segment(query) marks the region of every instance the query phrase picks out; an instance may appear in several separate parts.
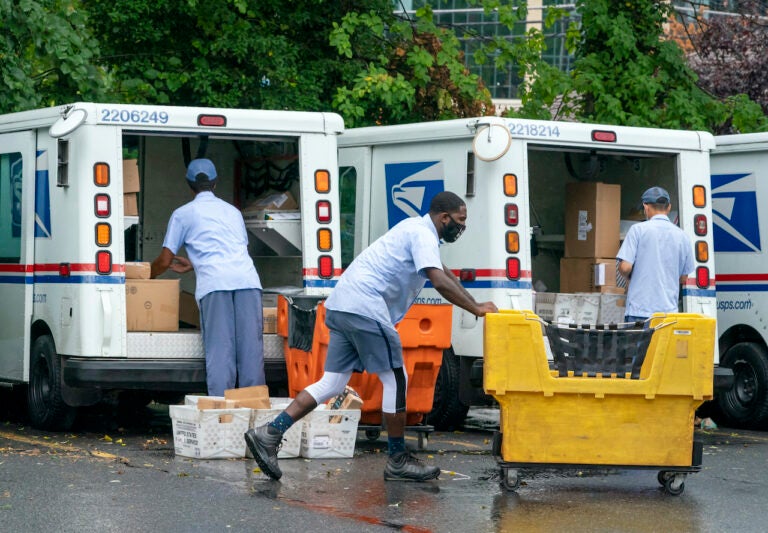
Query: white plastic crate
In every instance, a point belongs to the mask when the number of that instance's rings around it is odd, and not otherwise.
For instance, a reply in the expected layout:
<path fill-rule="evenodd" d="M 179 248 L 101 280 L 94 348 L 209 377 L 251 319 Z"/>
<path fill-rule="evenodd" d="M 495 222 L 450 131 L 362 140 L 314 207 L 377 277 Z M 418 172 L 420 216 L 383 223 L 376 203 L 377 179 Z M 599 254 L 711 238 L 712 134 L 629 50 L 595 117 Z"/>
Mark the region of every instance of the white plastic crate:
<path fill-rule="evenodd" d="M 553 318 L 551 322 L 561 324 L 569 324 L 575 322 L 576 316 L 578 309 L 579 298 L 577 294 L 563 293 L 557 293 L 555 301 Z"/>
<path fill-rule="evenodd" d="M 598 317 L 601 299 L 599 293 L 578 293 L 576 311 L 574 319 L 574 322 L 578 324 L 589 324 L 593 325 L 598 323 Z"/>
<path fill-rule="evenodd" d="M 250 424 L 250 428 L 255 428 L 271 422 L 275 417 L 291 403 L 292 398 L 270 398 L 271 409 L 253 409 Z M 283 438 L 282 445 L 278 453 L 278 458 L 294 458 L 299 457 L 301 448 L 302 427 L 302 423 L 295 424 L 284 433 Z M 252 457 L 250 450 L 246 448 L 246 457 Z"/>
<path fill-rule="evenodd" d="M 357 428 L 361 414 L 360 410 L 323 409 L 319 408 L 306 415 L 302 420 L 301 447 L 301 456 L 307 458 L 353 458 L 357 432 Z M 331 422 L 331 418 L 340 415 L 340 421 L 336 423 Z"/>
<path fill-rule="evenodd" d="M 193 405 L 170 405 L 169 410 L 172 421 L 175 453 L 180 456 L 203 459 L 220 458 L 243 458 L 245 454 L 245 441 L 243 437 L 249 426 L 252 410 L 247 408 L 199 410 Z"/>
<path fill-rule="evenodd" d="M 626 294 L 602 294 L 601 298 L 599 316 L 599 323 L 603 324 L 616 323 L 623 323 L 626 310 Z"/>
<path fill-rule="evenodd" d="M 557 293 L 536 292 L 534 295 L 534 311 L 540 318 L 548 322 L 552 322 L 554 317 L 555 308 L 555 304 Z"/>

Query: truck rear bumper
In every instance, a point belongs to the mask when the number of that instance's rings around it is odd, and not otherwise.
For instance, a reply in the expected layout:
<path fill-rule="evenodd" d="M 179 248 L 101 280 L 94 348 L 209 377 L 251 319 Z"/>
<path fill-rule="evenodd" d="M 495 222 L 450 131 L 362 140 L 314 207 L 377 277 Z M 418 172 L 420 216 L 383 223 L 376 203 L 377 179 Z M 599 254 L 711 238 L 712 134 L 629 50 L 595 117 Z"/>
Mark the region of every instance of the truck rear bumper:
<path fill-rule="evenodd" d="M 62 356 L 62 371 L 64 383 L 69 387 L 106 389 L 135 389 L 165 391 L 198 392 L 207 390 L 205 359 L 129 359 L 70 357 Z M 268 383 L 288 380 L 284 360 L 267 360 L 265 362 L 265 371 Z"/>

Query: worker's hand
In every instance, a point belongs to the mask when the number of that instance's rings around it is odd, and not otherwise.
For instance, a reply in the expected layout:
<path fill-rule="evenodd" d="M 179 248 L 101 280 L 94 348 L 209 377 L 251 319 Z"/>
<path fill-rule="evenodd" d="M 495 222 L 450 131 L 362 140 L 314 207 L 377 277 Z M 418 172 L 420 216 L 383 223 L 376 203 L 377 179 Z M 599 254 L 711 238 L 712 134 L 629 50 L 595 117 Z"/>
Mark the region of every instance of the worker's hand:
<path fill-rule="evenodd" d="M 174 256 L 173 260 L 169 266 L 170 269 L 175 272 L 181 274 L 191 271 L 193 267 L 191 263 L 187 258 L 180 256 Z"/>
<path fill-rule="evenodd" d="M 477 317 L 483 317 L 487 313 L 497 313 L 498 309 L 496 305 L 492 302 L 488 301 L 489 302 L 483 302 L 478 304 L 478 309 L 476 313 Z"/>

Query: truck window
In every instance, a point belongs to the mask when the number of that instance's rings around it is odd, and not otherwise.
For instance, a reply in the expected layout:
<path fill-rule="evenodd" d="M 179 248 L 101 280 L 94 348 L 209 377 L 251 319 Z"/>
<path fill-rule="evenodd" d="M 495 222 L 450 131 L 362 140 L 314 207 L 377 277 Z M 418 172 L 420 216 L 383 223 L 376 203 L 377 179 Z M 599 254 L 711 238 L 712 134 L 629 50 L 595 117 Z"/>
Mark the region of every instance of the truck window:
<path fill-rule="evenodd" d="M 355 206 L 357 186 L 357 170 L 351 166 L 348 166 L 339 168 L 340 196 L 340 227 L 341 249 L 342 268 L 347 268 L 354 258 L 355 220 Z"/>
<path fill-rule="evenodd" d="M 22 157 L 20 152 L 0 154 L 0 262 L 7 263 L 19 263 L 21 247 L 22 173 Z"/>

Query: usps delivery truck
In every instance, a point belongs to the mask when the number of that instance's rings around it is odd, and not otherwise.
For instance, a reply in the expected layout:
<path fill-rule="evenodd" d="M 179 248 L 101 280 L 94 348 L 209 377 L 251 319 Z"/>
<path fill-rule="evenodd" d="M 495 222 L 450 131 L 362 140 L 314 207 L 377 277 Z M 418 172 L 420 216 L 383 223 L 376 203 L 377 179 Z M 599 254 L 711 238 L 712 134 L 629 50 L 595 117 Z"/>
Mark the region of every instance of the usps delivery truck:
<path fill-rule="evenodd" d="M 731 427 L 768 428 L 768 267 L 767 246 L 762 245 L 768 234 L 768 212 L 768 133 L 716 136 L 716 147 L 711 156 L 711 168 L 714 247 L 717 267 L 716 276 L 717 310 L 721 364 L 733 370 L 734 386 L 716 398 L 715 420 Z"/>
<path fill-rule="evenodd" d="M 218 169 L 217 195 L 244 210 L 249 236 L 249 248 L 265 289 L 265 305 L 274 305 L 267 294 L 270 287 L 321 295 L 329 292 L 340 272 L 339 218 L 337 180 L 337 137 L 344 129 L 339 115 L 326 113 L 80 103 L 0 116 L 0 382 L 26 386 L 31 423 L 38 428 L 61 429 L 71 425 L 76 407 L 92 404 L 113 393 L 146 400 L 153 394 L 206 390 L 204 355 L 199 328 L 184 328 L 168 332 L 129 329 L 126 305 L 126 262 L 152 261 L 159 254 L 172 210 L 193 199 L 184 179 L 186 165 L 193 157 L 210 157 Z M 286 376 L 281 339 L 274 334 L 264 334 L 267 378 Z M 194 273 L 181 275 L 180 290 L 194 294 Z"/>
<path fill-rule="evenodd" d="M 715 144 L 709 133 L 483 117 L 429 123 L 349 129 L 339 138 L 342 267 L 367 245 L 405 217 L 426 214 L 430 200 L 438 191 L 449 190 L 461 195 L 468 207 L 468 226 L 459 242 L 442 247 L 442 258 L 479 302 L 491 300 L 501 309 L 535 309 L 534 293 L 561 293 L 561 263 L 567 231 L 588 233 L 595 220 L 566 220 L 566 186 L 573 183 L 597 182 L 621 186 L 616 207 L 623 217 L 634 212 L 635 220 L 621 221 L 621 235 L 636 220 L 642 191 L 654 184 L 666 188 L 671 195 L 673 216 L 695 246 L 696 266 L 682 292 L 680 309 L 715 317 L 716 310 L 712 248 L 712 217 L 709 179 L 709 154 Z M 488 400 L 482 393 L 483 320 L 455 306 L 451 348 L 445 351 L 429 421 L 441 429 L 461 424 L 469 406 Z M 428 285 L 416 300 L 421 303 L 447 303 Z M 602 262 L 614 273 L 618 238 L 610 255 Z M 583 265 L 583 277 L 590 278 L 590 265 Z M 623 321 L 622 309 L 613 320 Z"/>

